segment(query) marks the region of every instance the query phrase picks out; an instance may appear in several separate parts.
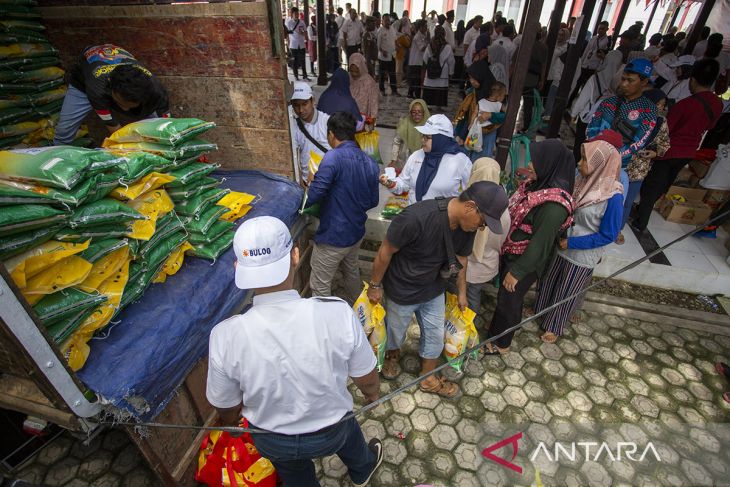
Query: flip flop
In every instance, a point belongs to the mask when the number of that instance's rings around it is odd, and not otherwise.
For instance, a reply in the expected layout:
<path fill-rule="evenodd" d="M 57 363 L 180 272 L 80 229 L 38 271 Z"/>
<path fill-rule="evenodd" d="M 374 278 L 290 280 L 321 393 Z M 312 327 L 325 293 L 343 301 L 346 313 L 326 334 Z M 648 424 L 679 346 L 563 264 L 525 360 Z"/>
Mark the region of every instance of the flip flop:
<path fill-rule="evenodd" d="M 618 245 L 623 245 L 625 242 L 625 238 L 623 234 L 621 233 L 620 232 L 617 238 L 616 237 L 615 243 Z"/>
<path fill-rule="evenodd" d="M 546 332 L 541 336 L 541 340 L 546 343 L 555 343 L 557 340 L 558 336 L 554 334 L 551 332 Z"/>
<path fill-rule="evenodd" d="M 447 381 L 442 378 L 436 378 L 437 382 L 431 385 L 426 384 L 427 379 L 422 381 L 419 387 L 422 392 L 433 393 L 445 398 L 450 399 L 457 397 L 460 392 L 458 385 L 452 382 Z"/>
<path fill-rule="evenodd" d="M 400 359 L 391 357 L 386 357 L 382 366 L 381 371 L 382 374 L 385 379 L 390 380 L 396 379 L 400 373 L 398 369 L 399 367 L 398 363 Z"/>
<path fill-rule="evenodd" d="M 730 380 L 730 366 L 723 362 L 718 362 L 715 364 L 715 368 L 718 373 L 726 378 L 726 379 Z"/>

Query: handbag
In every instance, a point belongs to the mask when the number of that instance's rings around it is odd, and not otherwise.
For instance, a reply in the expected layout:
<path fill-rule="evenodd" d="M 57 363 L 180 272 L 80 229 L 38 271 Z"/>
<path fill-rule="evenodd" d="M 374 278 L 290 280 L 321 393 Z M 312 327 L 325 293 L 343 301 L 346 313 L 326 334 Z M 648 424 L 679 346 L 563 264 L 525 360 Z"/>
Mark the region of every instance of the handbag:
<path fill-rule="evenodd" d="M 482 128 L 478 116 L 477 116 L 471 126 L 464 142 L 464 147 L 468 150 L 476 152 L 480 152 L 483 147 L 483 141 Z"/>
<path fill-rule="evenodd" d="M 638 128 L 633 126 L 626 120 L 620 116 L 620 110 L 624 100 L 623 98 L 619 98 L 616 108 L 611 126 L 611 128 L 619 133 L 622 137 L 624 144 L 628 145 L 632 143 Z"/>
<path fill-rule="evenodd" d="M 227 432 L 213 431 L 202 440 L 198 461 L 198 468 L 195 474 L 195 480 L 210 487 L 275 487 L 277 483 L 277 477 L 275 469 L 269 460 L 262 457 L 254 445 L 250 433 L 245 433 L 238 437 L 233 437 Z M 244 419 L 242 423 L 242 427 L 248 427 L 248 422 Z"/>
<path fill-rule="evenodd" d="M 444 240 L 447 253 L 447 263 L 440 269 L 440 275 L 442 278 L 447 280 L 456 277 L 463 268 L 463 267 L 456 257 L 448 217 L 448 199 L 441 197 L 437 197 L 436 200 L 440 211 L 444 216 L 443 230 Z"/>

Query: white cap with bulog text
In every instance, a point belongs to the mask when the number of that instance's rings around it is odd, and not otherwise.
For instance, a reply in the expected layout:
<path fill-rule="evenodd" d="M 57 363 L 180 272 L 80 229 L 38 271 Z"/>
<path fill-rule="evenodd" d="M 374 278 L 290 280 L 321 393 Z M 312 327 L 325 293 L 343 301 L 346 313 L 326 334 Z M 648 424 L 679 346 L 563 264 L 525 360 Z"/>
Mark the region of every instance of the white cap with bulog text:
<path fill-rule="evenodd" d="M 290 255 L 293 245 L 292 237 L 286 225 L 279 219 L 269 216 L 263 216 L 251 219 L 242 223 L 235 233 L 233 247 L 236 259 L 235 280 L 236 287 L 243 289 L 254 289 L 274 286 L 282 283 L 288 276 L 290 268 Z"/>

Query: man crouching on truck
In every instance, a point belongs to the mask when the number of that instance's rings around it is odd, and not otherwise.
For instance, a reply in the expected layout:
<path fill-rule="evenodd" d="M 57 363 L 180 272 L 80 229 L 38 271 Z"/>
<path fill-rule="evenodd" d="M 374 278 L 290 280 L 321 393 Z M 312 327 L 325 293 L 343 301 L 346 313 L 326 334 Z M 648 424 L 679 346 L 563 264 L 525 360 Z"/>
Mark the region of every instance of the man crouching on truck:
<path fill-rule="evenodd" d="M 245 221 L 235 233 L 233 246 L 236 257 L 235 284 L 239 289 L 254 289 L 253 305 L 245 314 L 234 316 L 220 323 L 212 330 L 209 345 L 209 364 L 206 399 L 218 410 L 224 425 L 238 425 L 242 415 L 248 419 L 251 427 L 269 432 L 251 434 L 261 455 L 271 461 L 286 486 L 319 486 L 312 459 L 336 453 L 347 467 L 354 486 L 365 486 L 384 458 L 381 440 L 374 438 L 367 445 L 356 418 L 341 420 L 353 410 L 353 399 L 347 389 L 348 375 L 371 403 L 379 398 L 379 383 L 375 356 L 360 324 L 349 305 L 339 298 L 327 297 L 304 299 L 293 288 L 294 272 L 301 258 L 285 224 L 276 218 L 265 216 Z"/>
<path fill-rule="evenodd" d="M 168 93 L 156 77 L 136 60 L 132 54 L 122 48 L 112 44 L 86 47 L 79 56 L 78 62 L 70 72 L 68 82 L 69 86 L 62 107 L 58 124 L 55 130 L 54 145 L 71 145 L 84 118 L 93 109 L 105 124 L 110 134 L 122 127 L 113 115 L 114 111 L 136 120 L 152 117 L 169 117 L 169 108 Z"/>

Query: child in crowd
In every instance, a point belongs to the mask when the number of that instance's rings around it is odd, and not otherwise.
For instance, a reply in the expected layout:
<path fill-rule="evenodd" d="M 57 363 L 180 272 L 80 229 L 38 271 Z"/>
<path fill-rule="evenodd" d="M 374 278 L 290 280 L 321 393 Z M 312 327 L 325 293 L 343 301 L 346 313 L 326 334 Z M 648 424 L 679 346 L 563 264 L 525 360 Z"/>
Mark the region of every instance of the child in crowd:
<path fill-rule="evenodd" d="M 478 116 L 482 130 L 483 137 L 482 148 L 482 154 L 487 157 L 493 157 L 496 145 L 497 130 L 504 119 L 504 115 L 502 111 L 504 101 L 506 97 L 507 91 L 506 86 L 502 83 L 497 81 L 492 84 L 488 98 L 483 98 L 478 101 Z"/>

